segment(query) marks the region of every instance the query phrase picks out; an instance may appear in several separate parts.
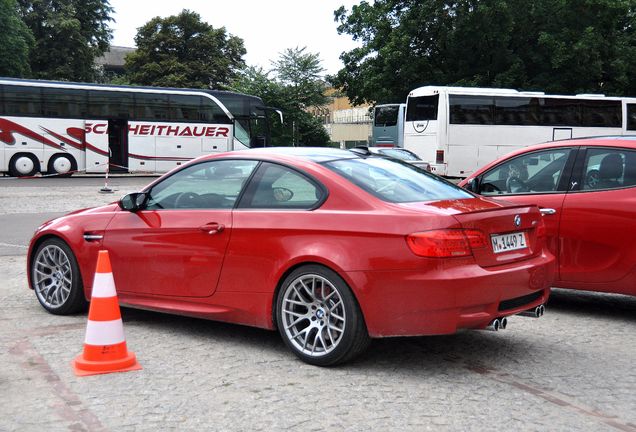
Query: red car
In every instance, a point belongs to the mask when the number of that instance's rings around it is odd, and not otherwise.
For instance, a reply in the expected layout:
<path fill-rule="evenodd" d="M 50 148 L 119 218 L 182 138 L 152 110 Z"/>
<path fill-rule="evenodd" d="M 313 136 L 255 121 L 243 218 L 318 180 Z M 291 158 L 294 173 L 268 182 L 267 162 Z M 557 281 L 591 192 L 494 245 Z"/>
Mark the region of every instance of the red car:
<path fill-rule="evenodd" d="M 530 310 L 541 313 L 554 275 L 554 256 L 546 249 L 543 219 L 536 206 L 506 204 L 477 196 L 409 164 L 389 158 L 334 149 L 272 148 L 219 154 L 198 159 L 156 180 L 141 192 L 125 196 L 117 203 L 73 213 L 41 225 L 32 239 L 28 255 L 28 276 L 39 301 L 48 312 L 66 314 L 81 310 L 89 299 L 98 250 L 108 249 L 120 302 L 127 306 L 250 325 L 278 331 L 294 353 L 309 364 L 330 365 L 348 360 L 365 349 L 371 337 L 449 334 L 458 330 L 505 326 L 505 317 Z"/>
<path fill-rule="evenodd" d="M 503 198 L 511 204 L 537 204 L 544 213 L 550 249 L 557 258 L 558 270 L 554 287 L 636 295 L 636 137 L 600 137 L 561 141 L 532 146 L 516 151 L 489 164 L 458 184 L 463 187 L 486 196 Z"/>

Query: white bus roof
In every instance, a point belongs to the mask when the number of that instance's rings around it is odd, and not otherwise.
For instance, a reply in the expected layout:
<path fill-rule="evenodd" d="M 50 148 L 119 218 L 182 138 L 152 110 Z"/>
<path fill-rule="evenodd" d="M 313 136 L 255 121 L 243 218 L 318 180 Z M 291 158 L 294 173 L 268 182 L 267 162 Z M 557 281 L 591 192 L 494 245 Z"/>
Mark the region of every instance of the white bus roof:
<path fill-rule="evenodd" d="M 409 93 L 409 97 L 428 96 L 435 94 L 442 93 L 468 95 L 499 96 L 538 96 L 556 98 L 583 98 L 587 99 L 594 98 L 603 99 L 622 100 L 628 98 L 616 96 L 606 96 L 602 94 L 588 94 L 566 95 L 550 95 L 543 92 L 531 91 L 519 91 L 514 89 L 494 88 L 464 87 L 438 86 L 424 86 L 414 89 Z"/>

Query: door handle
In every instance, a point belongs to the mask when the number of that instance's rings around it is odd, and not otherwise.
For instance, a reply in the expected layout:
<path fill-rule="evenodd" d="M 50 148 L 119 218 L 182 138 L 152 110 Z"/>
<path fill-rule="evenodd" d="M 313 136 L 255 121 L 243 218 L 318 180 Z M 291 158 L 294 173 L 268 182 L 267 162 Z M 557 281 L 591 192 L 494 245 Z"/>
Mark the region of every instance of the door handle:
<path fill-rule="evenodd" d="M 210 235 L 212 235 L 223 232 L 225 228 L 226 227 L 222 224 L 216 223 L 210 223 L 199 227 L 201 231 L 203 231 Z"/>
<path fill-rule="evenodd" d="M 540 213 L 544 216 L 548 215 L 552 215 L 556 214 L 557 211 L 555 209 L 551 208 L 540 208 Z"/>

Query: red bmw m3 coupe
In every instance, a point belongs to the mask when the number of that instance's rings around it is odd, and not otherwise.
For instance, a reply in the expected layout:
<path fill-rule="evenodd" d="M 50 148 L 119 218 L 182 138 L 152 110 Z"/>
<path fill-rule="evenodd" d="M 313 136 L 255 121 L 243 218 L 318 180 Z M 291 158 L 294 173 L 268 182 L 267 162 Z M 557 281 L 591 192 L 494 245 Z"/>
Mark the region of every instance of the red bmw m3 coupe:
<path fill-rule="evenodd" d="M 347 361 L 363 351 L 373 337 L 450 334 L 460 330 L 503 326 L 506 317 L 519 313 L 540 312 L 547 299 L 554 272 L 554 256 L 547 250 L 543 217 L 536 206 L 507 204 L 475 195 L 408 163 L 359 151 L 307 148 L 271 148 L 218 154 L 196 159 L 156 180 L 140 192 L 127 195 L 115 204 L 75 212 L 40 225 L 30 244 L 28 259 L 29 283 L 41 305 L 52 314 L 67 314 L 82 310 L 90 299 L 98 250 L 109 250 L 120 303 L 127 306 L 255 326 L 279 331 L 286 344 L 300 359 L 315 365 L 331 365 Z"/>

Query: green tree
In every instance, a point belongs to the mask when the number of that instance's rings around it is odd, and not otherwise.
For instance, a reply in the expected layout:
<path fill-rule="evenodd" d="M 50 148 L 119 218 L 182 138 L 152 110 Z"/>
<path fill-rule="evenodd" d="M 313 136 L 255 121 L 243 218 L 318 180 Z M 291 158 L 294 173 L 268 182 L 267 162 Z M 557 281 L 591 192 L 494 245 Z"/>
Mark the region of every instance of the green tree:
<path fill-rule="evenodd" d="M 110 15 L 114 11 L 107 0 L 18 0 L 23 20 L 35 37 L 35 45 L 30 54 L 30 67 L 34 78 L 80 81 L 93 81 L 95 77 L 94 59 L 107 51 L 112 34 L 108 23 L 113 20 Z"/>
<path fill-rule="evenodd" d="M 29 56 L 29 52 L 34 43 L 33 35 L 21 19 L 18 12 L 18 8 L 16 0 L 0 0 L 0 28 L 2 28 L 2 32 L 0 32 L 0 76 L 21 77 L 30 75 Z"/>
<path fill-rule="evenodd" d="M 139 29 L 135 39 L 138 50 L 126 57 L 126 70 L 129 81 L 134 84 L 179 87 L 202 88 L 219 88 L 227 86 L 244 66 L 243 56 L 246 52 L 241 38 L 228 34 L 225 27 L 217 29 L 202 21 L 200 15 L 188 10 L 183 10 L 180 14 L 165 18 L 155 17 Z"/>
<path fill-rule="evenodd" d="M 373 4 L 363 1 L 349 12 L 343 7 L 334 12 L 339 32 L 349 34 L 362 45 L 341 55 L 345 67 L 330 79 L 333 84 L 343 89 L 354 103 L 370 102 L 403 102 L 409 91 L 421 85 L 455 85 L 515 88 L 560 93 L 602 92 L 607 94 L 636 95 L 636 76 L 630 72 L 636 64 L 636 0 L 475 0 L 376 0 Z"/>
<path fill-rule="evenodd" d="M 321 106 L 327 103 L 327 99 L 324 95 L 325 85 L 321 77 L 323 70 L 319 55 L 306 52 L 306 48 L 290 48 L 281 53 L 279 58 L 273 62 L 273 71 L 266 72 L 261 68 L 247 67 L 233 83 L 232 89 L 261 97 L 266 105 L 282 109 L 284 116 L 284 123 L 282 128 L 275 128 L 272 134 L 273 145 L 284 146 L 294 145 L 311 146 L 326 146 L 329 142 L 329 137 L 324 127 L 318 118 L 308 112 L 308 108 Z"/>

